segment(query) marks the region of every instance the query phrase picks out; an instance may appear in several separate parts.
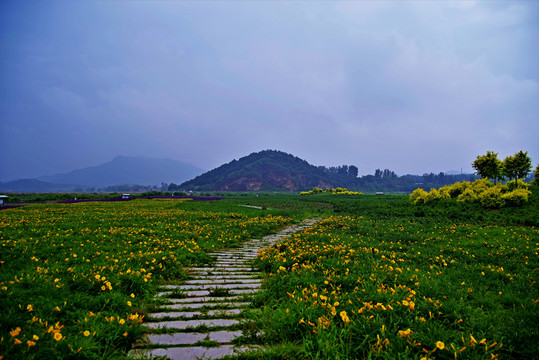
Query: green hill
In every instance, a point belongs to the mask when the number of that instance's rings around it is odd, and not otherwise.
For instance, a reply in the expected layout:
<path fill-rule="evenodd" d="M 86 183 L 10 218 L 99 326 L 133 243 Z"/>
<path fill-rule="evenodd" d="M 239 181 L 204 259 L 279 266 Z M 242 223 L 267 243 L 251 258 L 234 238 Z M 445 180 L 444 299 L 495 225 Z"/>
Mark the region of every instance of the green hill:
<path fill-rule="evenodd" d="M 180 185 L 180 189 L 199 191 L 300 191 L 319 187 L 323 188 L 340 186 L 349 175 L 341 175 L 329 173 L 322 167 L 316 167 L 299 158 L 281 151 L 271 150 L 264 150 L 230 162 L 210 171 Z"/>

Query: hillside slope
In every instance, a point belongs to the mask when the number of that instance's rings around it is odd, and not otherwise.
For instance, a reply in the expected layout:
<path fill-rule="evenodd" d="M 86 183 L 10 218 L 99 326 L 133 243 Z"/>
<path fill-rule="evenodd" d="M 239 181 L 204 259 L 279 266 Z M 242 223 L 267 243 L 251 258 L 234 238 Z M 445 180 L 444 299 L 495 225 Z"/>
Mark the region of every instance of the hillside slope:
<path fill-rule="evenodd" d="M 314 187 L 333 187 L 342 182 L 336 174 L 329 174 L 323 170 L 297 157 L 280 151 L 270 150 L 264 150 L 230 162 L 197 177 L 180 185 L 181 189 L 200 191 L 295 191 L 310 189 Z"/>
<path fill-rule="evenodd" d="M 96 166 L 75 170 L 68 173 L 39 177 L 38 180 L 51 183 L 60 184 L 74 184 L 86 186 L 99 187 L 124 184 L 153 185 L 161 184 L 161 182 L 169 183 L 171 182 L 180 183 L 201 174 L 203 170 L 189 164 L 174 160 L 168 159 L 159 159 L 143 157 L 116 156 L 112 161 Z"/>

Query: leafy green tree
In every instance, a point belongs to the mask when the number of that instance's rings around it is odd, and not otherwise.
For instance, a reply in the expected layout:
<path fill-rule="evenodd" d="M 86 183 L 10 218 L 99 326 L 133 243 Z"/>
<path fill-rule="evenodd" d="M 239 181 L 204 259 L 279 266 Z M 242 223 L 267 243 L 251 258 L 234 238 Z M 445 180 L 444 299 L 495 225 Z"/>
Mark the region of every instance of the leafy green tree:
<path fill-rule="evenodd" d="M 523 152 L 522 150 L 512 156 L 508 156 L 503 160 L 502 165 L 502 175 L 510 179 L 509 180 L 525 178 L 531 170 L 532 165 L 531 160 L 527 152 Z"/>
<path fill-rule="evenodd" d="M 532 185 L 537 186 L 539 186 L 539 164 L 538 164 L 535 169 L 534 174 L 534 179 L 532 183 Z"/>
<path fill-rule="evenodd" d="M 501 169 L 502 171 L 501 161 L 497 157 L 498 154 L 491 151 L 487 151 L 487 155 L 477 156 L 476 160 L 472 163 L 472 167 L 476 170 L 477 174 L 483 178 L 488 179 L 493 179 L 495 182 L 501 178 L 502 174 Z"/>

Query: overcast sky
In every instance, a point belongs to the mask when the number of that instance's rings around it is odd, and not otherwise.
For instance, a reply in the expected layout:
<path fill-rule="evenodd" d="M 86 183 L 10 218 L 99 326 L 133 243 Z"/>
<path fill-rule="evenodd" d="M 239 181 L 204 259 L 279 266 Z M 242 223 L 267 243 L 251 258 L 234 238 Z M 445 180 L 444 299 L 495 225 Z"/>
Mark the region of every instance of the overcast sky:
<path fill-rule="evenodd" d="M 476 156 L 493 149 L 502 159 L 521 150 L 528 151 L 534 166 L 539 162 L 539 1 L 435 1 L 349 1 L 345 2 L 285 1 L 1 1 L 0 6 L 0 181 L 57 173 L 107 162 L 117 155 L 136 155 L 181 160 L 208 170 L 259 150 L 272 149 L 285 151 L 316 165 L 357 165 L 361 174 L 372 174 L 376 168 L 388 168 L 400 175 L 454 170 L 472 172 L 471 164 Z"/>

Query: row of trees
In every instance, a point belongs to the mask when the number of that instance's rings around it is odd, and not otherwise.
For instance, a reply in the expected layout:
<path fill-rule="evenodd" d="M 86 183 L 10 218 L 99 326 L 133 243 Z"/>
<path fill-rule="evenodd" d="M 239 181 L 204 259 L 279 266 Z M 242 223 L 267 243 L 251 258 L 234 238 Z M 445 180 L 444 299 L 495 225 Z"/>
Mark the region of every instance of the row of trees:
<path fill-rule="evenodd" d="M 359 173 L 359 168 L 353 165 L 341 165 L 343 166 L 331 167 L 319 166 L 318 168 L 323 171 L 330 174 L 334 174 L 344 176 L 348 176 L 353 178 L 357 178 Z"/>
<path fill-rule="evenodd" d="M 497 158 L 498 154 L 492 151 L 487 151 L 487 154 L 478 156 L 472 165 L 472 166 L 482 178 L 491 179 L 496 183 L 507 178 L 509 181 L 526 178 L 530 172 L 532 167 L 531 158 L 527 155 L 529 153 L 521 151 L 512 156 L 508 156 L 502 161 Z"/>

